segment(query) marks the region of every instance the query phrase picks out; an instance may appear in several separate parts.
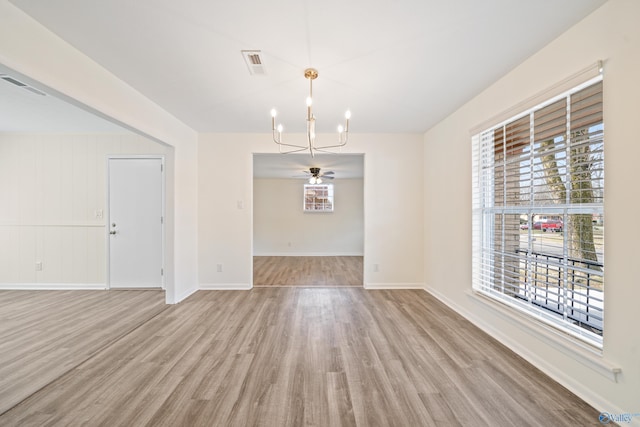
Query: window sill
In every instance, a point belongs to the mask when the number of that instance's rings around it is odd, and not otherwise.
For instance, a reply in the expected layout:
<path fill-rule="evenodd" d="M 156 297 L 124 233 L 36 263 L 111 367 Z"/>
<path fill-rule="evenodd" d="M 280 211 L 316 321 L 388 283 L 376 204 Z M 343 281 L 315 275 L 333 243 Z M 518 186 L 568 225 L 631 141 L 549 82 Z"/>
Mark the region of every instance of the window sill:
<path fill-rule="evenodd" d="M 514 322 L 519 327 L 526 330 L 533 335 L 537 335 L 545 341 L 553 343 L 554 347 L 584 365 L 606 377 L 612 381 L 617 382 L 618 376 L 622 371 L 620 367 L 604 359 L 601 350 L 571 336 L 536 319 L 524 315 L 500 302 L 495 300 L 474 289 L 467 291 L 467 295 L 476 300 L 484 304 L 489 305 L 503 316 Z"/>

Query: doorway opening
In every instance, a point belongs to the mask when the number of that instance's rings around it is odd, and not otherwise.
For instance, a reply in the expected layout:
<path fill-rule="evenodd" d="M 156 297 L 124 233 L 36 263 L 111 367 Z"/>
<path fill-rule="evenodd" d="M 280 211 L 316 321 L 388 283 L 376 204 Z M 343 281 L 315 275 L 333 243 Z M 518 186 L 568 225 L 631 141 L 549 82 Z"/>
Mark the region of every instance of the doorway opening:
<path fill-rule="evenodd" d="M 313 158 L 304 154 L 253 154 L 253 286 L 350 287 L 363 287 L 364 227 L 364 154 L 335 154 L 317 155 Z M 314 194 L 309 189 L 312 178 L 314 186 L 330 184 L 332 190 Z"/>

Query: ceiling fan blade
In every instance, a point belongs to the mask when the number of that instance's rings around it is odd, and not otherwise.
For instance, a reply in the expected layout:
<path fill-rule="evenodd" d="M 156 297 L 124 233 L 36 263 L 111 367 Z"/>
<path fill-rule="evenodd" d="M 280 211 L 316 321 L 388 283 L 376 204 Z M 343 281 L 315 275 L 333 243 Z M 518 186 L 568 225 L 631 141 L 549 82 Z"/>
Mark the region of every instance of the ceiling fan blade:
<path fill-rule="evenodd" d="M 324 176 L 324 175 L 320 177 L 323 179 L 329 179 L 331 180 L 335 178 L 336 177 L 330 176 Z"/>
<path fill-rule="evenodd" d="M 336 172 L 332 171 L 325 171 L 327 172 L 322 172 L 321 175 L 332 175 Z"/>

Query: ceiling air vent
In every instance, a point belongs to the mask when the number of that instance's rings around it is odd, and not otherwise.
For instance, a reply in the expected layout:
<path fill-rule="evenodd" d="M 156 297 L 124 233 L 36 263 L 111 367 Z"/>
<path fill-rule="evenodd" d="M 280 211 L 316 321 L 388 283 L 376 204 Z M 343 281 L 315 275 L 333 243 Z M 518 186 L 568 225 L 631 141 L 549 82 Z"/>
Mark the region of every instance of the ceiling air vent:
<path fill-rule="evenodd" d="M 4 74 L 0 74 L 0 79 L 1 79 L 16 86 L 23 88 L 31 92 L 42 96 L 46 96 L 46 93 L 45 93 L 22 82 L 8 75 Z"/>
<path fill-rule="evenodd" d="M 265 75 L 266 73 L 262 59 L 260 50 L 242 50 L 241 52 L 251 75 Z"/>
<path fill-rule="evenodd" d="M 2 79 L 17 86 L 23 87 L 27 86 L 27 85 L 7 75 L 3 75 L 5 74 L 1 75 L 0 76 Z"/>

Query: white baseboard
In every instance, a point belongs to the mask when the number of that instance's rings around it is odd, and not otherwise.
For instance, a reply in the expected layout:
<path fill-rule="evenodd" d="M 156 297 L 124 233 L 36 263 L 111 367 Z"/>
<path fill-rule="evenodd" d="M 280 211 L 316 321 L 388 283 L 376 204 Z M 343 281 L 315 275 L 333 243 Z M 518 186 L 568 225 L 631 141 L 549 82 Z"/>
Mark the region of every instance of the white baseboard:
<path fill-rule="evenodd" d="M 360 252 L 302 252 L 268 252 L 266 253 L 254 253 L 254 256 L 258 256 L 287 257 L 312 257 L 335 256 L 364 256 L 364 254 Z"/>
<path fill-rule="evenodd" d="M 187 290 L 179 295 L 177 295 L 173 304 L 177 304 L 183 301 L 193 294 L 199 290 L 198 288 L 193 288 Z"/>
<path fill-rule="evenodd" d="M 199 286 L 199 290 L 248 290 L 252 289 L 252 285 L 245 283 L 201 283 Z"/>
<path fill-rule="evenodd" d="M 370 289 L 374 290 L 375 289 L 424 289 L 424 283 L 365 283 L 364 286 L 365 289 Z"/>
<path fill-rule="evenodd" d="M 0 290 L 107 290 L 108 286 L 104 283 L 0 283 Z"/>
<path fill-rule="evenodd" d="M 609 401 L 606 397 L 599 394 L 597 390 L 591 390 L 568 375 L 556 366 L 533 351 L 517 342 L 490 323 L 485 321 L 462 307 L 444 295 L 430 288 L 425 287 L 424 290 L 475 325 L 484 332 L 491 336 L 523 358 L 557 382 L 598 410 L 612 414 L 622 414 L 626 412 Z M 632 418 L 630 425 L 640 426 L 640 416 Z M 573 356 L 578 356 L 575 352 Z M 577 362 L 582 363 L 577 358 Z"/>

